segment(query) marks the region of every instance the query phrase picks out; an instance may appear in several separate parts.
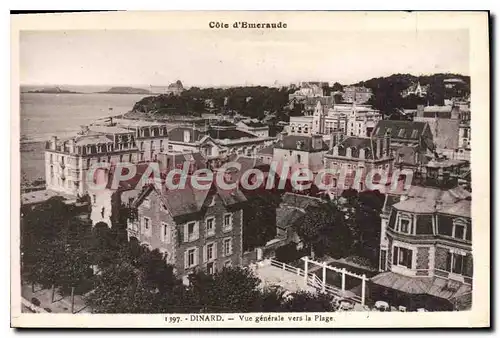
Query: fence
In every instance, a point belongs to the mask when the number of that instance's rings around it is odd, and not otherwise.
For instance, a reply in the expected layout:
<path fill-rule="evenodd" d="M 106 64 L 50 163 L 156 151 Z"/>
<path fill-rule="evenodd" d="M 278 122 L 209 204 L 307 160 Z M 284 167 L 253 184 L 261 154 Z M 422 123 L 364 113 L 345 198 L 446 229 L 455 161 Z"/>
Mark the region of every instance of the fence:
<path fill-rule="evenodd" d="M 316 290 L 324 292 L 335 297 L 347 298 L 362 305 L 365 305 L 365 288 L 367 279 L 365 275 L 359 275 L 349 271 L 329 266 L 323 263 L 312 261 L 305 257 L 304 260 L 306 262 L 305 266 L 305 270 L 290 265 L 273 259 L 269 260 L 271 265 L 282 270 L 304 277 L 306 284 L 316 289 Z M 354 294 L 347 297 L 344 296 L 345 286 L 345 275 L 347 275 L 360 278 L 362 282 L 361 287 L 361 296 Z M 326 268 L 342 274 L 342 290 L 336 287 L 327 283 L 326 282 Z M 307 278 L 305 277 L 308 263 L 319 264 L 323 267 L 323 280 L 313 273 L 307 273 Z"/>
<path fill-rule="evenodd" d="M 304 277 L 307 285 L 312 287 L 319 291 L 324 292 L 335 297 L 343 297 L 343 290 L 329 284 L 319 278 L 316 274 L 312 273 L 307 273 L 307 279 L 305 276 L 305 272 L 303 269 L 289 265 L 285 263 L 272 259 L 270 259 L 270 265 L 288 272 Z M 362 292 L 362 296 L 354 295 L 346 298 L 350 299 L 355 302 L 364 305 L 364 292 Z M 331 268 L 346 274 L 357 276 L 359 276 L 355 274 L 347 271 L 344 269 Z M 365 286 L 365 281 L 366 277 L 364 277 L 363 282 L 363 289 Z M 363 278 L 363 275 L 358 277 Z"/>

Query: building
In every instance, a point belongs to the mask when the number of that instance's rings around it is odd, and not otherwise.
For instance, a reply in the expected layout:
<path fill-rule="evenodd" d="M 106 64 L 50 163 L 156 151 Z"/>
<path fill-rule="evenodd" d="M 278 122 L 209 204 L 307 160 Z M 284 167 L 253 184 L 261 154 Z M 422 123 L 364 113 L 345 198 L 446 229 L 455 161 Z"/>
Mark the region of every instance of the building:
<path fill-rule="evenodd" d="M 235 125 L 225 120 L 224 126 L 213 125 L 208 128 L 197 128 L 181 127 L 172 129 L 169 133 L 168 147 L 166 148 L 170 151 L 195 152 L 200 152 L 206 159 L 227 158 L 232 155 L 255 155 L 258 150 L 272 143 L 275 138 L 257 136 L 248 132 L 237 129 Z"/>
<path fill-rule="evenodd" d="M 276 211 L 276 222 L 277 232 L 276 237 L 285 242 L 281 244 L 286 244 L 291 242 L 300 243 L 301 241 L 294 228 L 294 223 L 304 215 L 306 214 L 308 208 L 311 207 L 317 206 L 324 202 L 323 200 L 310 196 L 286 192 L 283 196 L 279 207 Z"/>
<path fill-rule="evenodd" d="M 435 147 L 433 141 L 433 136 L 428 123 L 422 122 L 399 120 L 382 120 L 377 124 L 372 137 L 378 138 L 385 137 L 386 135 L 390 136 L 390 146 L 395 165 L 400 168 L 408 168 L 415 169 L 427 163 L 430 156 L 433 157 Z"/>
<path fill-rule="evenodd" d="M 419 81 L 415 84 L 413 84 L 408 88 L 401 93 L 402 97 L 407 97 L 411 95 L 417 96 L 422 98 L 426 96 L 429 89 L 429 85 L 421 86 Z"/>
<path fill-rule="evenodd" d="M 250 119 L 246 120 L 243 120 L 237 123 L 236 125 L 238 129 L 247 132 L 256 136 L 265 138 L 269 137 L 269 126 L 263 123 L 256 119 Z"/>
<path fill-rule="evenodd" d="M 461 86 L 466 85 L 466 82 L 463 80 L 459 78 L 451 78 L 447 79 L 444 79 L 443 81 L 445 88 L 450 89 L 454 88 L 457 86 Z"/>
<path fill-rule="evenodd" d="M 392 172 L 392 166 L 394 159 L 390 147 L 391 140 L 389 134 L 383 137 L 364 138 L 351 136 L 344 139 L 336 137 L 334 133 L 331 142 L 331 148 L 324 156 L 325 167 L 338 170 L 354 171 L 358 169 L 363 169 L 365 173 L 373 169 L 382 169 L 388 173 Z"/>
<path fill-rule="evenodd" d="M 293 171 L 297 168 L 309 168 L 314 173 L 318 172 L 323 166 L 323 157 L 328 148 L 328 147 L 323 140 L 321 135 L 286 135 L 274 145 L 273 154 L 273 159 L 277 164 L 277 168 L 282 168 L 286 163 Z"/>
<path fill-rule="evenodd" d="M 347 103 L 351 103 L 364 104 L 370 100 L 370 99 L 373 95 L 372 91 L 370 88 L 355 86 L 348 86 L 343 88 L 342 98 L 343 102 Z"/>
<path fill-rule="evenodd" d="M 242 255 L 243 203 L 247 200 L 239 190 L 227 191 L 213 187 L 208 190 L 195 191 L 191 186 L 187 185 L 185 189 L 168 190 L 164 187 L 160 190 L 152 185 L 144 190 L 133 203 L 133 207 L 137 209 L 137 218 L 129 222 L 127 229 L 129 240 L 134 240 L 151 249 L 157 249 L 163 253 L 167 262 L 174 265 L 176 273 L 186 281 L 188 276 L 196 270 L 201 269 L 211 274 L 226 266 L 241 265 Z"/>
<path fill-rule="evenodd" d="M 470 160 L 470 112 L 467 107 L 461 107 L 455 104 L 445 106 L 423 106 L 419 105 L 417 108 L 417 113 L 413 120 L 428 123 L 432 133 L 437 152 L 450 158 L 459 159 L 465 159 Z"/>
<path fill-rule="evenodd" d="M 108 173 L 104 188 L 93 189 L 92 186 L 88 192 L 90 199 L 91 209 L 90 218 L 94 226 L 99 223 L 104 223 L 110 228 L 124 215 L 119 215 L 123 211 L 122 207 L 130 207 L 132 203 L 142 191 L 144 186 L 150 181 L 141 181 L 146 177 L 143 177 L 150 163 L 141 163 L 135 165 L 136 170 L 135 175 L 127 179 L 114 182 L 113 180 L 116 168 L 112 168 Z"/>
<path fill-rule="evenodd" d="M 302 82 L 301 85 L 300 89 L 291 94 L 289 94 L 289 100 L 292 100 L 296 98 L 316 97 L 320 97 L 324 96 L 324 92 L 323 88 L 322 83 Z"/>
<path fill-rule="evenodd" d="M 381 218 L 380 273 L 372 278 L 371 292 L 373 300 L 384 300 L 392 306 L 402 306 L 409 310 L 424 308 L 428 310 L 453 310 L 469 308 L 472 289 L 472 278 L 473 264 L 471 248 L 472 232 L 470 210 L 471 206 L 470 193 L 460 187 L 446 189 L 430 186 L 419 186 L 415 185 L 401 195 L 387 195 Z"/>
<path fill-rule="evenodd" d="M 382 120 L 382 114 L 378 111 L 373 109 L 369 106 L 365 106 L 353 104 L 335 104 L 333 108 L 326 110 L 319 100 L 313 113 L 304 116 L 290 117 L 290 122 L 289 127 L 290 134 L 308 135 L 317 134 L 329 135 L 333 130 L 342 130 L 349 136 L 369 137 L 374 129 L 378 121 Z"/>
<path fill-rule="evenodd" d="M 139 162 L 145 161 L 149 162 L 158 160 L 158 155 L 166 150 L 166 144 L 168 140 L 167 124 L 150 121 L 125 119 L 111 118 L 102 123 L 102 122 L 95 123 L 92 125 L 99 125 L 99 123 L 104 126 L 115 126 L 134 131 L 137 144 L 140 152 L 139 155 Z"/>
<path fill-rule="evenodd" d="M 133 130 L 112 126 L 92 126 L 86 127 L 76 136 L 66 139 L 59 140 L 55 135 L 46 143 L 45 160 L 46 185 L 48 189 L 75 196 L 82 196 L 87 193 L 90 182 L 88 176 L 89 169 L 99 163 L 109 163 L 113 165 L 120 162 L 126 162 L 137 163 L 141 157 L 137 145 L 136 134 Z M 98 178 L 94 176 L 94 181 Z"/>

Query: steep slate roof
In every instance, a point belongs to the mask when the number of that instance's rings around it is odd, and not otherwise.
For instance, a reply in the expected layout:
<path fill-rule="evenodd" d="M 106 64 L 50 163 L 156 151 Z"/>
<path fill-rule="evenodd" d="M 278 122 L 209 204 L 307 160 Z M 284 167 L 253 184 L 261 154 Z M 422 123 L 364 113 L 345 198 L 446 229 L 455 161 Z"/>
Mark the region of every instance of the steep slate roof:
<path fill-rule="evenodd" d="M 382 120 L 377 123 L 375 129 L 374 136 L 382 137 L 386 135 L 387 132 L 390 128 L 390 135 L 392 139 L 400 139 L 415 140 L 419 140 L 428 126 L 426 122 L 405 121 L 397 120 Z M 401 129 L 403 131 L 400 133 Z"/>
<path fill-rule="evenodd" d="M 268 155 L 273 155 L 274 151 L 274 145 L 270 145 L 268 146 L 263 148 L 258 151 L 257 154 Z"/>
<path fill-rule="evenodd" d="M 315 152 L 328 150 L 328 147 L 325 142 L 321 139 L 322 145 L 322 149 L 313 149 L 312 144 L 312 136 L 290 135 L 284 136 L 282 141 L 278 142 L 276 145 L 277 148 L 293 150 L 297 150 L 297 142 L 302 142 L 302 146 L 300 150 L 308 152 Z"/>
<path fill-rule="evenodd" d="M 374 283 L 386 287 L 394 289 L 411 294 L 429 294 L 441 298 L 451 300 L 460 297 L 469 293 L 472 291 L 472 287 L 466 284 L 457 282 L 459 285 L 457 291 L 446 288 L 448 281 L 445 279 L 434 277 L 425 277 L 417 278 L 406 276 L 388 271 L 375 276 L 370 280 Z"/>
<path fill-rule="evenodd" d="M 205 135 L 205 133 L 204 133 L 199 130 L 191 128 L 185 127 L 179 127 L 173 129 L 168 133 L 168 137 L 170 141 L 184 142 L 184 131 L 189 131 L 190 135 L 190 142 L 194 143 L 202 139 Z"/>
<path fill-rule="evenodd" d="M 241 191 L 237 190 L 228 191 L 212 186 L 210 189 L 198 190 L 187 184 L 184 189 L 178 189 L 168 190 L 164 185 L 159 192 L 153 185 L 149 185 L 139 196 L 134 202 L 134 206 L 136 207 L 140 205 L 144 197 L 154 190 L 158 192 L 163 203 L 173 217 L 177 217 L 192 214 L 201 211 L 207 197 L 208 196 L 214 193 L 218 195 L 226 206 L 234 205 L 246 201 L 247 199 Z"/>
<path fill-rule="evenodd" d="M 465 200 L 464 200 L 453 204 L 444 206 L 438 211 L 441 213 L 464 217 L 469 218 L 471 217 L 471 201 Z"/>
<path fill-rule="evenodd" d="M 207 134 L 212 138 L 221 140 L 226 139 L 231 139 L 231 140 L 243 138 L 256 138 L 258 137 L 254 135 L 240 130 L 235 129 L 227 130 L 220 130 L 210 129 Z"/>
<path fill-rule="evenodd" d="M 436 119 L 431 119 L 428 121 L 430 129 L 433 135 L 433 139 L 435 144 L 437 148 L 442 149 L 454 149 L 458 148 L 459 130 L 460 120 L 441 118 Z"/>

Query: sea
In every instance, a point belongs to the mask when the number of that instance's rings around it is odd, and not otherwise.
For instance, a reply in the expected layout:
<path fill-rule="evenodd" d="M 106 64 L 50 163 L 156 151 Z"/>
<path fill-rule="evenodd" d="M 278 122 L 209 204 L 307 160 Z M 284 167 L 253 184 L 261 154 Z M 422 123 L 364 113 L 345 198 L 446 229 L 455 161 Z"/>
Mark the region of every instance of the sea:
<path fill-rule="evenodd" d="M 45 177 L 44 170 L 44 152 L 45 142 L 53 135 L 63 138 L 73 135 L 80 130 L 82 125 L 86 125 L 98 119 L 113 116 L 124 114 L 131 110 L 136 102 L 148 95 L 124 94 L 99 94 L 95 92 L 107 90 L 111 87 L 93 87 L 60 86 L 63 89 L 81 92 L 78 94 L 58 94 L 26 93 L 30 90 L 37 89 L 33 87 L 21 87 L 20 102 L 20 125 L 21 173 L 24 179 L 30 181 Z"/>

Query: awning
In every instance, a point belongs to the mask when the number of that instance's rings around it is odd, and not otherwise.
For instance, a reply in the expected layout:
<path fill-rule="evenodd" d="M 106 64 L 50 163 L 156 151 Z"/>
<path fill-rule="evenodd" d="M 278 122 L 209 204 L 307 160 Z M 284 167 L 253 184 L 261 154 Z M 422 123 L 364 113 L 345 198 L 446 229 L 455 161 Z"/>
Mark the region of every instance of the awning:
<path fill-rule="evenodd" d="M 448 300 L 453 303 L 458 302 L 462 302 L 463 298 L 472 293 L 472 286 L 456 281 L 449 280 L 436 277 L 412 277 L 406 276 L 392 272 L 384 272 L 374 276 L 371 280 L 372 283 L 385 287 L 393 289 L 410 294 L 426 294 Z"/>

